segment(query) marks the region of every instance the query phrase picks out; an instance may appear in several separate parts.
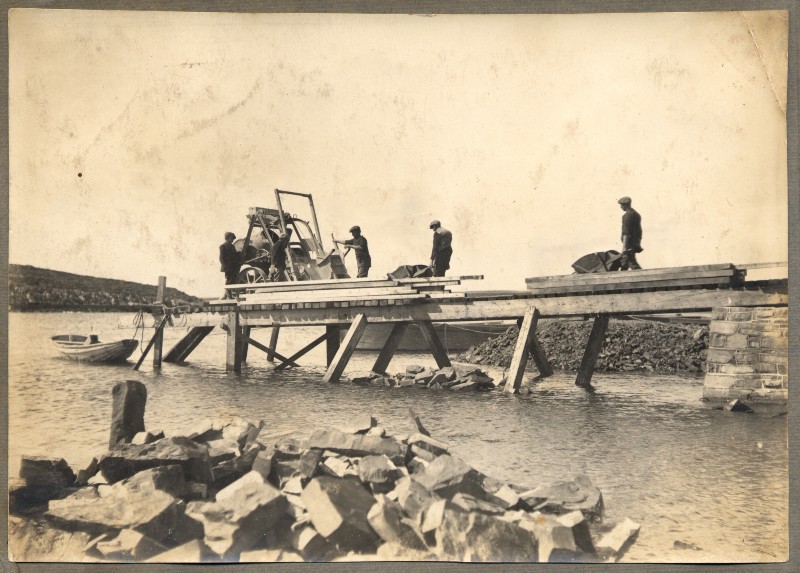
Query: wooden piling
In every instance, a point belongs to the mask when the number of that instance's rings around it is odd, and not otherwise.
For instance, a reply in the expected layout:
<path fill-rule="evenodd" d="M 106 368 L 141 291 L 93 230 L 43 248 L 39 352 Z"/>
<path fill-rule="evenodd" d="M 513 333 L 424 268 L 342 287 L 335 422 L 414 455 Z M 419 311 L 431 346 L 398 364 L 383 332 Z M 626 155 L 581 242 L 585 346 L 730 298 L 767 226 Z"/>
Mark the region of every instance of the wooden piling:
<path fill-rule="evenodd" d="M 163 328 L 157 330 L 154 336 L 153 357 L 153 369 L 160 369 L 162 362 L 163 340 Z M 166 276 L 159 276 L 157 293 L 155 301 L 156 305 L 163 305 L 165 300 L 166 280 Z M 163 314 L 163 311 L 159 310 L 158 315 L 160 318 Z"/>
<path fill-rule="evenodd" d="M 240 320 L 238 309 L 235 309 L 228 312 L 227 346 L 226 371 L 232 371 L 237 373 L 241 372 L 241 345 L 242 347 Z"/>
<path fill-rule="evenodd" d="M 271 353 L 268 353 L 267 361 L 274 362 L 276 348 L 277 348 L 278 339 L 280 331 L 280 325 L 274 324 L 271 329 L 271 334 L 269 346 Z"/>
<path fill-rule="evenodd" d="M 335 356 L 338 351 L 341 344 L 340 337 L 340 327 L 337 325 L 326 325 L 326 364 L 328 367 L 332 363 Z"/>
<path fill-rule="evenodd" d="M 380 352 L 373 366 L 372 371 L 381 374 L 385 374 L 389 364 L 399 345 L 401 340 L 407 329 L 409 323 L 396 323 L 395 322 L 384 346 Z"/>
<path fill-rule="evenodd" d="M 243 364 L 247 362 L 248 351 L 249 345 L 249 339 L 251 328 L 250 326 L 242 326 L 242 336 L 241 359 Z"/>
<path fill-rule="evenodd" d="M 328 368 L 322 382 L 329 383 L 338 382 L 367 325 L 367 320 L 365 315 L 362 313 L 356 316 L 349 329 L 340 347 Z"/>
<path fill-rule="evenodd" d="M 596 361 L 604 342 L 609 320 L 609 314 L 600 314 L 595 317 L 591 332 L 586 346 L 575 384 L 586 389 L 592 390 L 591 382 Z"/>
<path fill-rule="evenodd" d="M 184 362 L 191 353 L 205 338 L 215 327 L 213 326 L 202 326 L 192 328 L 164 357 L 164 362 Z"/>
<path fill-rule="evenodd" d="M 450 367 L 451 363 L 444 347 L 435 331 L 431 321 L 419 321 L 416 323 L 420 328 L 423 336 L 426 340 L 439 368 Z"/>
<path fill-rule="evenodd" d="M 505 388 L 505 392 L 512 393 L 516 393 L 519 389 L 524 373 L 525 367 L 527 363 L 532 341 L 535 336 L 536 326 L 540 315 L 538 310 L 534 307 L 529 307 L 526 311 L 519 327 L 519 333 L 513 354 L 507 377 Z"/>

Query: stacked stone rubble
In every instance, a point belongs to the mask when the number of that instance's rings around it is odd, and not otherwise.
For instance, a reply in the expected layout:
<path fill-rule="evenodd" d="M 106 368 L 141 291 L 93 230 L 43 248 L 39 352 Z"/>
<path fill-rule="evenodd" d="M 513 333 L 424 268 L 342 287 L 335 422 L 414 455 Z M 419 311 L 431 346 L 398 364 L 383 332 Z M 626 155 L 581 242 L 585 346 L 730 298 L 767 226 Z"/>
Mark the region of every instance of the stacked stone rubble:
<path fill-rule="evenodd" d="M 709 400 L 731 400 L 738 399 L 753 402 L 787 402 L 788 396 L 788 308 L 771 308 L 725 307 L 714 310 L 709 329 L 709 345 L 704 386 L 704 397 Z"/>
<path fill-rule="evenodd" d="M 145 444 L 119 443 L 81 472 L 88 477 L 82 485 L 63 460 L 25 458 L 22 487 L 49 487 L 53 491 L 36 499 L 41 505 L 38 515 L 12 520 L 12 555 L 22 560 L 195 562 L 404 560 L 491 561 L 600 561 L 619 558 L 635 538 L 639 525 L 629 526 L 609 545 L 602 536 L 603 499 L 600 490 L 585 476 L 532 489 L 499 482 L 453 456 L 448 445 L 423 433 L 392 437 L 369 415 L 343 429 L 323 428 L 306 437 L 270 435 L 264 422 L 256 425 L 241 419 L 211 421 L 181 435 L 165 437 Z M 58 554 L 26 553 L 43 544 L 30 541 L 47 538 Z"/>

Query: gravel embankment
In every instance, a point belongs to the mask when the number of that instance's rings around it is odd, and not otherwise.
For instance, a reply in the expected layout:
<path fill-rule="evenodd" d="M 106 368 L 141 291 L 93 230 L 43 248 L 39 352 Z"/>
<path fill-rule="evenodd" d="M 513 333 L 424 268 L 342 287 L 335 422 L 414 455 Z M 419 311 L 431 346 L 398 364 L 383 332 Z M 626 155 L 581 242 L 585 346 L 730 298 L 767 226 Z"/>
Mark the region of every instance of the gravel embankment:
<path fill-rule="evenodd" d="M 611 320 L 609 324 L 603 347 L 594 369 L 600 371 L 649 371 L 665 373 L 676 372 L 703 372 L 707 352 L 708 340 L 708 326 L 686 325 L 640 320 Z M 592 327 L 592 321 L 556 320 L 539 321 L 537 336 L 553 368 L 558 370 L 577 371 Z M 509 367 L 518 333 L 517 327 L 510 327 L 505 333 L 467 351 L 459 356 L 458 360 L 476 364 Z"/>

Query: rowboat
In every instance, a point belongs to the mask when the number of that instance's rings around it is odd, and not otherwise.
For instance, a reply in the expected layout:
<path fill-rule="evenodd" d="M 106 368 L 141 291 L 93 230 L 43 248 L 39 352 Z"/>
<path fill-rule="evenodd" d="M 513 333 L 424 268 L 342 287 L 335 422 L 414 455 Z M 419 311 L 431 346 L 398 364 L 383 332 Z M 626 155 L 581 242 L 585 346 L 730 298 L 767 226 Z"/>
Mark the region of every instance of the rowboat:
<path fill-rule="evenodd" d="M 52 336 L 51 340 L 57 350 L 67 357 L 74 360 L 93 362 L 118 362 L 125 361 L 137 347 L 138 343 L 137 339 L 124 339 L 111 342 L 100 342 L 97 335 L 93 334 L 88 336 L 71 334 Z"/>

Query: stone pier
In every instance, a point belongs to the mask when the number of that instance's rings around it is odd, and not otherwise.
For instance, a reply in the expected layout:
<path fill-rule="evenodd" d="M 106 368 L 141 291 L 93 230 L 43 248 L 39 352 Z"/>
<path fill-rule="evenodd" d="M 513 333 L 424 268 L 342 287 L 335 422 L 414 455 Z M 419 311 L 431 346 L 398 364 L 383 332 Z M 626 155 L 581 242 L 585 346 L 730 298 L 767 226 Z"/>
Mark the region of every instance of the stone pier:
<path fill-rule="evenodd" d="M 709 344 L 704 385 L 704 398 L 713 401 L 730 401 L 738 398 L 744 402 L 783 405 L 788 405 L 788 309 L 784 307 L 722 307 L 713 310 L 709 331 Z"/>

